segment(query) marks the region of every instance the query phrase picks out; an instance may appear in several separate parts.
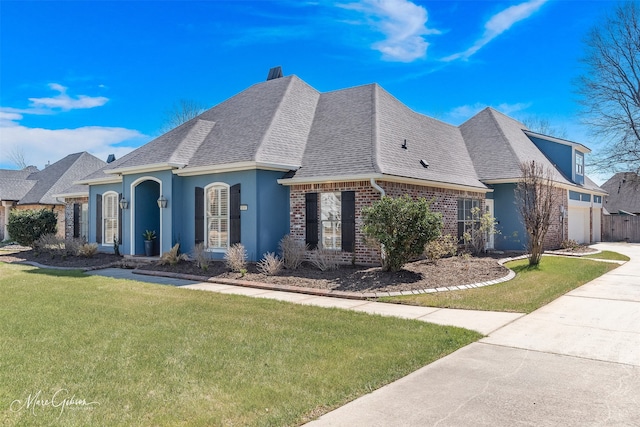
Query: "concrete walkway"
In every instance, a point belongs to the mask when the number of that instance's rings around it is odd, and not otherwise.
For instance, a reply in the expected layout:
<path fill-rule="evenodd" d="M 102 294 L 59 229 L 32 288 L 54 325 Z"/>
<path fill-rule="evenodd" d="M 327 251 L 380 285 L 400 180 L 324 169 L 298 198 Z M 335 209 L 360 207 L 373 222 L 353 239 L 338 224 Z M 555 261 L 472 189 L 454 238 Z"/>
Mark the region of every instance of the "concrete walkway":
<path fill-rule="evenodd" d="M 487 337 L 425 367 L 397 381 L 360 398 L 308 424 L 313 427 L 334 426 L 640 426 L 640 244 L 597 244 L 598 249 L 616 251 L 630 256 L 632 261 L 565 295 L 546 306 L 491 333 Z"/>
<path fill-rule="evenodd" d="M 477 331 L 486 335 L 523 316 L 524 314 L 466 310 L 446 309 L 393 304 L 362 300 L 346 299 L 270 290 L 204 282 L 199 282 L 180 279 L 134 274 L 132 270 L 110 268 L 88 272 L 87 274 L 177 286 L 182 288 L 281 300 L 301 304 L 325 307 L 332 307 L 388 316 L 393 316 L 408 319 L 414 319 L 443 325 L 456 326 Z"/>

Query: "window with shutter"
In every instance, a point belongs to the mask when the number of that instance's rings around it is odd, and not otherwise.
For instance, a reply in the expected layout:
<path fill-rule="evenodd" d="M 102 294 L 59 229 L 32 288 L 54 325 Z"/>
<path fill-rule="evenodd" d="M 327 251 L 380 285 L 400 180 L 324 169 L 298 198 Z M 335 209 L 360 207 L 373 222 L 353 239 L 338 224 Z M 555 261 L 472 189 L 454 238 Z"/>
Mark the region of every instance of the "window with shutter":
<path fill-rule="evenodd" d="M 102 198 L 102 228 L 103 244 L 108 245 L 112 245 L 119 234 L 118 225 L 119 210 L 118 203 L 118 193 L 112 192 L 104 194 Z"/>
<path fill-rule="evenodd" d="M 206 220 L 207 234 L 206 246 L 211 249 L 226 249 L 229 245 L 229 187 L 225 184 L 213 184 L 205 189 Z"/>

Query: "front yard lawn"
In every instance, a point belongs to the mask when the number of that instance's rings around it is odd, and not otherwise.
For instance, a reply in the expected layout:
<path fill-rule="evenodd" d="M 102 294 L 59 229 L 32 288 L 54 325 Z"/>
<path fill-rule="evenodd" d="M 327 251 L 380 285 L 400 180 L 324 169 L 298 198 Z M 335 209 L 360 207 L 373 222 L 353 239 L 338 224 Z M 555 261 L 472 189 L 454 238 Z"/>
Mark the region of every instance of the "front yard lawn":
<path fill-rule="evenodd" d="M 0 262 L 0 425 L 172 425 L 206 426 L 221 425 L 297 425 L 397 379 L 480 338 L 478 333 L 462 329 L 340 310 L 298 305 L 278 301 L 212 293 L 85 275 L 79 272 L 45 270 Z"/>
<path fill-rule="evenodd" d="M 628 261 L 631 259 L 627 256 L 616 252 L 610 251 L 606 251 L 606 250 L 599 253 L 582 256 L 582 258 L 607 259 L 608 260 Z"/>
<path fill-rule="evenodd" d="M 517 273 L 516 277 L 510 281 L 494 285 L 473 289 L 406 296 L 381 298 L 380 301 L 416 305 L 450 308 L 497 311 L 529 313 L 545 305 L 571 290 L 576 288 L 617 267 L 617 264 L 575 258 L 544 256 L 538 268 L 529 268 L 527 260 L 514 261 L 504 264 Z"/>

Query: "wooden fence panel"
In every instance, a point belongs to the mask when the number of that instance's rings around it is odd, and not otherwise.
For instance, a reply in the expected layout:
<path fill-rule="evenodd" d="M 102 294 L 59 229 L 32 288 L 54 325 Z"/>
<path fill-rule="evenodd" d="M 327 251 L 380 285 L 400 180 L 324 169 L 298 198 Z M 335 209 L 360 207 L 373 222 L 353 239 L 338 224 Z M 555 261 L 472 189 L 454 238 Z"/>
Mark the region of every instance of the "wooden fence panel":
<path fill-rule="evenodd" d="M 626 241 L 636 243 L 640 243 L 640 216 L 614 215 L 603 215 L 602 228 L 602 239 L 606 242 L 611 242 Z"/>

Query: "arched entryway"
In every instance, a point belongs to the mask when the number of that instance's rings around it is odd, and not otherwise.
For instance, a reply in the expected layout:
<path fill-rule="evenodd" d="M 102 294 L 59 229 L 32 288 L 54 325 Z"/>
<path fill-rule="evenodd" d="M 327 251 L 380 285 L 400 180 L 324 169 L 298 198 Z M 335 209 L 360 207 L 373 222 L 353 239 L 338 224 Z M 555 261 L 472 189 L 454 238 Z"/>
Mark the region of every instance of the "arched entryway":
<path fill-rule="evenodd" d="M 159 207 L 157 201 L 161 194 L 161 182 L 154 179 L 148 178 L 143 178 L 132 185 L 132 253 L 135 255 L 144 255 L 145 251 L 143 234 L 146 230 L 155 231 L 156 235 L 153 255 L 159 254 L 161 231 L 161 212 Z"/>

